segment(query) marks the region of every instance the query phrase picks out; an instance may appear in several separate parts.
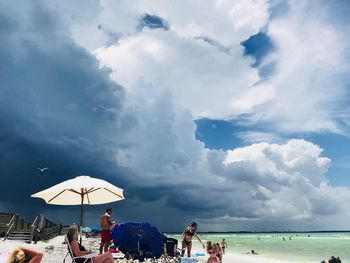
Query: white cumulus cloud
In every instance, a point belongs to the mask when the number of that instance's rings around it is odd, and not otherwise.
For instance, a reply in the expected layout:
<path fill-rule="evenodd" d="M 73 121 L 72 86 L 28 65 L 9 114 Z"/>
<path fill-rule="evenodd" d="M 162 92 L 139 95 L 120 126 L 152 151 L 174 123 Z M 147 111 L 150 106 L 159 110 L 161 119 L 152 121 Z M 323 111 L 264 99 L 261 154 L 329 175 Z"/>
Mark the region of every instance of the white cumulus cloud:
<path fill-rule="evenodd" d="M 281 131 L 288 132 L 310 132 L 327 131 L 339 133 L 344 132 L 340 124 L 342 121 L 340 115 L 344 114 L 344 99 L 348 94 L 346 90 L 347 82 L 344 76 L 349 73 L 348 51 L 350 44 L 343 27 L 335 24 L 328 17 L 332 15 L 327 12 L 327 7 L 321 6 L 316 3 L 288 1 L 290 10 L 284 15 L 279 16 L 269 22 L 267 32 L 277 49 L 265 59 L 261 67 L 273 62 L 276 70 L 269 79 L 254 87 L 266 95 L 266 99 L 254 104 L 256 97 L 254 93 L 248 90 L 246 100 L 257 108 L 253 114 L 255 120 L 268 122 Z M 260 103 L 261 107 L 257 107 Z"/>

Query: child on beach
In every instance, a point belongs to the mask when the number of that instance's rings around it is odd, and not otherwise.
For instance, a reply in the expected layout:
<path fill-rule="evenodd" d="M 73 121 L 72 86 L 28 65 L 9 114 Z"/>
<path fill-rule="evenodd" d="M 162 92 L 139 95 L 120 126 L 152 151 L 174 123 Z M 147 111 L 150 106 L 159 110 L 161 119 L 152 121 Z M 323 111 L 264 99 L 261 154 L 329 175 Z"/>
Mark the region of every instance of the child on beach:
<path fill-rule="evenodd" d="M 214 249 L 209 249 L 208 251 L 209 257 L 207 261 L 207 263 L 219 263 L 221 262 L 217 256 L 217 251 Z"/>
<path fill-rule="evenodd" d="M 214 244 L 216 245 L 217 255 L 218 259 L 219 257 L 220 262 L 222 262 L 223 256 L 223 252 L 219 243 Z"/>
<path fill-rule="evenodd" d="M 221 263 L 222 261 L 222 250 L 221 252 L 219 243 L 216 243 L 209 241 L 207 243 L 207 252 L 209 256 L 208 260 L 212 260 L 209 262 L 213 262 L 214 258 L 215 257 L 216 257 L 218 261 L 217 262 Z M 213 255 L 213 250 L 216 253 L 214 254 Z"/>
<path fill-rule="evenodd" d="M 208 254 L 209 249 L 213 248 L 212 247 L 212 242 L 211 241 L 207 241 L 206 248 Z"/>
<path fill-rule="evenodd" d="M 79 233 L 77 228 L 73 226 L 69 228 L 67 232 L 67 236 L 69 243 L 70 243 L 73 254 L 75 254 L 71 256 L 79 257 L 91 253 L 91 251 L 82 251 L 79 247 L 78 241 Z M 106 252 L 99 255 L 94 256 L 91 260 L 95 263 L 114 263 L 114 261 L 111 253 L 110 252 Z M 84 261 L 87 259 L 82 258 L 78 258 L 74 260 L 78 263 L 86 262 Z M 86 261 L 89 262 L 91 261 Z"/>
<path fill-rule="evenodd" d="M 37 263 L 41 262 L 43 255 L 44 254 L 40 251 L 33 248 L 21 247 L 23 246 L 20 247 L 15 249 L 10 255 L 7 262 L 10 263 Z"/>

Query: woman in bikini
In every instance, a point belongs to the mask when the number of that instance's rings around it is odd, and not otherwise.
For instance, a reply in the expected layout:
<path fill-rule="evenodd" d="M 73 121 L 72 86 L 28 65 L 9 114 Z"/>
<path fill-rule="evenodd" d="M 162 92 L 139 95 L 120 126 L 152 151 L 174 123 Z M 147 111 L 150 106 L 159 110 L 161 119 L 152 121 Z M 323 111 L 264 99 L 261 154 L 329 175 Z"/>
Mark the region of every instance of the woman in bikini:
<path fill-rule="evenodd" d="M 191 255 L 192 241 L 192 237 L 195 236 L 202 245 L 204 249 L 206 247 L 198 236 L 196 230 L 197 232 L 197 222 L 193 221 L 190 227 L 186 227 L 183 232 L 182 235 L 182 248 L 181 257 L 183 257 L 185 253 L 186 247 L 187 249 L 187 256 L 190 257 Z"/>

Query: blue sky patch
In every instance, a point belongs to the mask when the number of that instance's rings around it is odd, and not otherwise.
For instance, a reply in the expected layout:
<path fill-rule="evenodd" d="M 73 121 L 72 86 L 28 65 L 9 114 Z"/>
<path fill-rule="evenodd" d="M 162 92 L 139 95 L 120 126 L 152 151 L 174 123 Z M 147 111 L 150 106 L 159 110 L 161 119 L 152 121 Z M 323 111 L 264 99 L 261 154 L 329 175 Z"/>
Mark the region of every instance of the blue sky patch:
<path fill-rule="evenodd" d="M 262 32 L 259 32 L 258 34 L 250 36 L 247 40 L 242 42 L 241 45 L 245 47 L 244 54 L 244 55 L 253 56 L 256 60 L 256 62 L 252 65 L 255 67 L 259 66 L 262 60 L 268 53 L 273 51 L 275 47 L 274 46 L 272 41 L 269 37 L 269 36 Z"/>

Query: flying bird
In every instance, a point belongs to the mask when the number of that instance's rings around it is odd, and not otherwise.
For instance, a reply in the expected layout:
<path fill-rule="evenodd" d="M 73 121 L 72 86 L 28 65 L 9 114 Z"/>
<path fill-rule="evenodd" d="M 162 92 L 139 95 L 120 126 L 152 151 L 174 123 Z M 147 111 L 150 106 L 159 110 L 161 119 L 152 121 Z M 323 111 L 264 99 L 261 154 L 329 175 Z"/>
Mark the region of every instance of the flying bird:
<path fill-rule="evenodd" d="M 46 168 L 37 168 L 42 172 L 48 169 L 48 167 L 44 167 Z"/>

